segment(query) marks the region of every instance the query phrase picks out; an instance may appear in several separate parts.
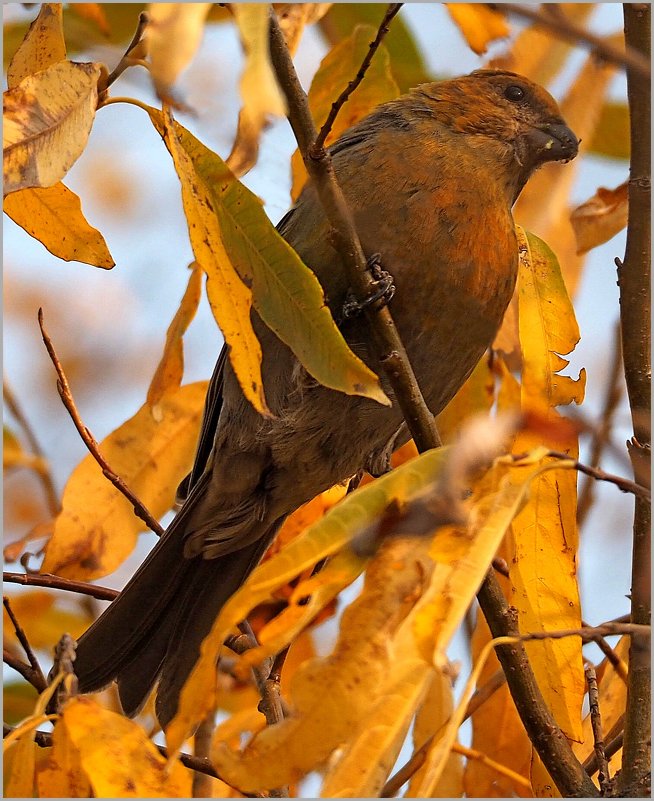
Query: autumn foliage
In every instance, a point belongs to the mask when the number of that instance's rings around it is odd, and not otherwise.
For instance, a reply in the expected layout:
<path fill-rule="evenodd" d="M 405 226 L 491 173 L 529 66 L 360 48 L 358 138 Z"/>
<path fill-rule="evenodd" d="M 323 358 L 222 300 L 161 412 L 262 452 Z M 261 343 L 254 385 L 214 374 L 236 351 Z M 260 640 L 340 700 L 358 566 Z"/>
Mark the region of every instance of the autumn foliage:
<path fill-rule="evenodd" d="M 387 403 L 376 375 L 350 350 L 328 309 L 318 280 L 272 225 L 261 198 L 241 180 L 253 167 L 266 170 L 266 130 L 288 110 L 269 57 L 269 7 L 264 4 L 44 4 L 5 20 L 4 212 L 21 229 L 10 242 L 32 237 L 68 267 L 65 291 L 54 290 L 44 269 L 35 288 L 20 276 L 20 247 L 4 250 L 8 270 L 6 309 L 18 348 L 27 336 L 44 340 L 36 389 L 5 376 L 6 563 L 21 563 L 26 574 L 5 573 L 6 583 L 32 584 L 5 595 L 5 728 L 5 795 L 17 797 L 241 797 L 246 794 L 342 797 L 536 797 L 645 794 L 649 777 L 649 576 L 649 197 L 635 178 L 649 181 L 649 133 L 628 128 L 634 106 L 649 103 L 649 10 L 625 8 L 626 29 L 601 37 L 587 33 L 595 4 L 567 4 L 528 20 L 480 4 L 450 3 L 433 36 L 485 65 L 514 70 L 551 89 L 582 145 L 576 163 L 547 165 L 530 181 L 515 207 L 520 261 L 517 290 L 494 344 L 436 423 L 445 447 L 419 453 L 412 441 L 394 454 L 392 472 L 333 487 L 290 516 L 261 564 L 219 613 L 164 738 L 149 702 L 133 721 L 122 714 L 113 688 L 89 696 L 76 695 L 73 642 L 99 612 L 90 595 L 108 600 L 113 593 L 92 583 L 128 566 L 140 536 L 174 509 L 176 487 L 192 465 L 214 351 L 200 354 L 202 381 L 184 377 L 189 338 L 206 299 L 244 394 L 262 415 L 269 415 L 251 309 L 288 345 L 315 382 Z M 140 230 L 119 177 L 128 173 L 117 145 L 103 166 L 93 150 L 94 128 L 106 114 L 152 131 L 152 145 L 177 177 L 177 222 L 188 228 L 190 260 L 177 260 L 178 309 L 160 306 L 156 345 L 135 343 L 133 352 L 110 352 L 87 339 L 104 301 L 90 299 L 87 319 L 70 314 L 65 303 L 84 264 L 102 269 L 106 288 L 120 270 L 139 271 Z M 274 4 L 275 14 L 298 65 L 306 37 L 317 37 L 325 54 L 307 86 L 309 108 L 319 129 L 368 54 L 387 6 L 328 4 Z M 628 226 L 627 253 L 619 264 L 622 332 L 623 370 L 619 339 L 596 397 L 584 397 L 596 363 L 569 370 L 581 333 L 575 311 L 592 252 Z M 621 491 L 633 501 L 633 572 L 618 594 L 630 597 L 603 619 L 589 619 L 579 574 L 580 534 L 592 541 L 596 533 L 586 522 L 606 513 L 594 488 L 605 481 L 609 508 Z M 390 24 L 361 81 L 336 117 L 326 144 L 377 106 L 424 80 L 435 80 L 402 10 Z M 218 29 L 239 34 L 244 67 L 220 78 L 239 87 L 241 110 L 212 121 L 233 144 L 224 160 L 206 143 L 192 112 L 221 87 L 210 78 L 182 91 L 179 78 L 194 61 L 203 37 Z M 64 183 L 86 161 L 103 176 L 104 202 L 126 210 L 119 222 L 135 245 L 114 259 L 112 237 L 95 229 L 81 210 L 86 201 Z M 44 433 L 26 420 L 58 390 L 79 431 L 57 410 L 57 436 L 89 447 L 84 459 L 38 446 Z M 574 180 L 592 158 L 611 164 L 622 178 L 579 202 Z M 157 288 L 135 281 L 123 309 L 108 311 L 120 327 Z M 290 197 L 295 199 L 308 176 L 298 149 L 287 161 Z M 96 442 L 83 398 L 96 398 L 111 422 Z M 614 435 L 620 397 L 633 425 L 627 449 Z M 112 417 L 111 398 L 132 379 L 129 416 Z M 614 77 L 627 71 L 629 95 L 609 93 Z M 632 518 L 613 516 L 628 552 Z M 132 97 L 128 78 L 146 67 L 148 79 Z M 601 469 L 608 455 L 623 468 L 615 475 Z M 489 569 L 501 598 L 489 599 Z M 156 192 L 139 187 L 154 208 Z"/>

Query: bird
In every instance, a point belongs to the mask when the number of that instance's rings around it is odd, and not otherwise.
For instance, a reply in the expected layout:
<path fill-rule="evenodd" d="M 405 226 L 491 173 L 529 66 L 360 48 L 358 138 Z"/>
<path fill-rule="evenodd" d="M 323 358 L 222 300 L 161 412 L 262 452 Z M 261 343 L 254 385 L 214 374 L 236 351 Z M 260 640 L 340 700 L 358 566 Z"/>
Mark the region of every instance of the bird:
<path fill-rule="evenodd" d="M 350 286 L 315 187 L 310 180 L 276 228 L 319 279 L 328 305 L 350 347 L 377 374 L 392 405 L 326 388 L 311 377 L 292 353 L 253 312 L 252 323 L 262 347 L 262 376 L 271 416 L 260 415 L 245 398 L 223 346 L 210 381 L 193 469 L 179 487 L 183 499 L 177 514 L 122 592 L 78 640 L 75 667 L 80 693 L 98 691 L 116 679 L 123 712 L 131 717 L 139 712 L 157 681 L 156 714 L 163 729 L 176 716 L 181 689 L 198 659 L 201 645 L 222 607 L 260 561 L 287 516 L 314 496 L 365 469 L 375 477 L 389 470 L 391 452 L 410 438 L 392 389 L 369 342 L 366 315 L 353 313 Z M 478 70 L 457 78 L 423 84 L 377 108 L 346 131 L 329 148 L 335 174 L 352 215 L 364 251 L 381 285 L 389 274 L 395 291 L 385 296 L 429 410 L 436 416 L 452 399 L 492 343 L 515 288 L 518 265 L 518 249 L 512 207 L 533 171 L 548 162 L 572 160 L 579 144 L 551 94 L 525 77 L 505 70 Z"/>

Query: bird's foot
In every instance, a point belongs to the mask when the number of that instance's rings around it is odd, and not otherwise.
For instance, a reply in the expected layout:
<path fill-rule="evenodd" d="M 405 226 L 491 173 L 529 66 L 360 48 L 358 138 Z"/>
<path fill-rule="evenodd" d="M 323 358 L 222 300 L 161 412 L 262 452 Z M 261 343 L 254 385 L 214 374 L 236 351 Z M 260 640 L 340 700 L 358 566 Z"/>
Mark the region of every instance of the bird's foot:
<path fill-rule="evenodd" d="M 366 266 L 373 278 L 373 289 L 370 295 L 362 300 L 357 299 L 352 290 L 348 290 L 343 306 L 342 315 L 343 320 L 351 319 L 360 315 L 367 309 L 372 307 L 381 308 L 388 304 L 393 297 L 396 289 L 393 276 L 381 267 L 381 255 L 377 253 L 369 258 Z"/>

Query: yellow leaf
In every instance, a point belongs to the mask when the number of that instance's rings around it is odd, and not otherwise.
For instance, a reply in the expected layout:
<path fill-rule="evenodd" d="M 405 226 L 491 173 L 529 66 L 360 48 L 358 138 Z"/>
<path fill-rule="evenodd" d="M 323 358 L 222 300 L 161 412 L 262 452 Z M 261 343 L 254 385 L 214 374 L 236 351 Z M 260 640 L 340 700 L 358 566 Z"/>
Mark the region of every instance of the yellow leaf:
<path fill-rule="evenodd" d="M 413 731 L 414 752 L 423 746 L 431 737 L 438 736 L 449 719 L 454 709 L 452 685 L 452 680 L 449 669 L 445 668 L 432 672 L 431 681 L 425 697 L 416 716 Z M 432 798 L 454 798 L 463 796 L 463 761 L 458 754 L 452 753 L 440 779 L 435 786 Z M 423 771 L 419 769 L 412 777 L 405 797 L 413 797 L 423 777 Z"/>
<path fill-rule="evenodd" d="M 377 32 L 371 25 L 357 25 L 351 35 L 332 49 L 323 60 L 312 81 L 308 96 L 311 113 L 318 129 L 324 123 L 334 102 L 355 76 Z M 389 53 L 382 43 L 377 51 L 363 80 L 341 109 L 326 141 L 327 145 L 331 144 L 346 130 L 368 114 L 380 104 L 398 97 L 400 91 L 391 73 Z M 291 194 L 293 199 L 297 198 L 307 179 L 307 174 L 300 154 L 297 150 L 291 159 L 293 178 Z"/>
<path fill-rule="evenodd" d="M 67 633 L 76 638 L 91 624 L 92 618 L 89 612 L 83 612 L 81 608 L 78 612 L 64 611 L 59 604 L 60 598 L 47 590 L 29 590 L 10 597 L 12 608 L 26 633 L 32 647 L 51 650 L 63 634 Z M 4 634 L 5 642 L 16 646 L 18 642 L 5 609 L 4 614 Z"/>
<path fill-rule="evenodd" d="M 277 16 L 280 27 L 283 33 L 288 47 L 292 55 L 295 54 L 305 27 L 319 21 L 330 9 L 333 3 L 274 3 L 273 7 Z"/>
<path fill-rule="evenodd" d="M 26 467 L 34 469 L 38 472 L 42 472 L 47 469 L 47 462 L 42 458 L 24 451 L 18 439 L 6 425 L 3 428 L 3 466 L 5 470 L 9 470 L 13 468 Z"/>
<path fill-rule="evenodd" d="M 178 389 L 181 384 L 184 366 L 183 351 L 183 336 L 195 315 L 201 298 L 202 280 L 202 273 L 196 261 L 190 265 L 191 272 L 186 290 L 179 307 L 167 331 L 163 355 L 156 370 L 147 393 L 147 403 L 153 407 L 159 402 L 166 392 Z"/>
<path fill-rule="evenodd" d="M 436 419 L 437 428 L 442 439 L 446 444 L 453 441 L 464 422 L 470 417 L 481 412 L 488 412 L 493 404 L 494 396 L 494 381 L 487 358 L 483 358 L 477 365 L 469 377 L 454 397 Z"/>
<path fill-rule="evenodd" d="M 391 692 L 386 692 L 387 678 L 397 656 L 389 646 L 390 641 L 419 596 L 428 569 L 427 542 L 399 538 L 386 542 L 368 566 L 363 592 L 343 613 L 338 641 L 330 657 L 308 661 L 298 671 L 291 686 L 291 700 L 294 716 L 265 729 L 251 741 L 243 752 L 234 752 L 223 745 L 212 750 L 212 761 L 222 776 L 243 790 L 254 791 L 291 782 L 322 764 L 335 748 L 363 730 L 366 712 L 379 700 L 393 698 L 392 704 L 396 709 L 410 707 L 416 708 L 430 666 L 415 659 L 403 664 Z M 377 708 L 376 723 L 385 728 L 386 745 L 391 752 L 398 735 L 393 723 L 385 718 L 382 704 Z M 369 778 L 376 785 L 379 778 L 375 775 Z"/>
<path fill-rule="evenodd" d="M 286 103 L 276 80 L 269 56 L 269 5 L 262 3 L 233 3 L 232 8 L 247 58 L 241 78 L 240 89 L 243 105 L 239 114 L 238 128 L 234 144 L 226 162 L 228 166 L 237 177 L 246 173 L 256 162 L 258 153 L 260 134 L 270 115 L 283 116 L 286 112 Z"/>
<path fill-rule="evenodd" d="M 597 125 L 588 146 L 589 152 L 611 158 L 628 160 L 630 156 L 629 109 L 627 104 L 623 102 L 615 102 L 607 101 L 603 105 Z"/>
<path fill-rule="evenodd" d="M 34 792 L 36 756 L 36 745 L 33 731 L 27 731 L 16 743 L 12 749 L 11 772 L 6 783 L 3 794 L 5 798 L 35 798 Z"/>
<path fill-rule="evenodd" d="M 523 406 L 538 409 L 547 409 L 558 405 L 582 402 L 585 382 L 585 373 L 583 369 L 578 380 L 557 374 L 569 364 L 562 356 L 569 354 L 578 342 L 580 335 L 573 308 L 564 283 L 556 256 L 541 239 L 517 227 L 520 256 L 520 266 L 517 284 L 520 338 L 523 362 L 522 391 Z"/>
<path fill-rule="evenodd" d="M 59 3 L 43 3 L 37 17 L 31 25 L 23 41 L 15 53 L 7 70 L 7 83 L 9 89 L 14 89 L 24 78 L 61 61 L 66 58 L 66 50 L 63 32 L 63 5 Z"/>
<path fill-rule="evenodd" d="M 155 517 L 159 517 L 172 507 L 177 486 L 183 475 L 191 469 L 203 408 L 207 383 L 199 382 L 181 387 L 177 392 L 167 394 L 160 402 L 161 421 L 154 420 L 150 407 L 146 404 L 133 416 L 100 443 L 99 450 L 110 465 Z M 89 455 L 75 468 L 64 490 L 62 511 L 56 521 L 53 535 L 47 545 L 42 571 L 86 581 L 113 572 L 134 548 L 137 534 L 145 529 L 143 521 L 136 517 L 130 503 L 107 479 L 94 459 Z"/>
<path fill-rule="evenodd" d="M 51 187 L 23 189 L 11 194 L 4 199 L 3 209 L 8 216 L 31 236 L 38 240 L 54 255 L 66 261 L 77 261 L 106 269 L 112 268 L 115 264 L 101 233 L 90 225 L 83 215 L 79 197 L 59 181 Z"/>
<path fill-rule="evenodd" d="M 576 237 L 578 254 L 584 253 L 593 248 L 608 241 L 626 226 L 628 218 L 628 186 L 626 181 L 614 190 L 606 189 L 602 187 L 598 188 L 596 194 L 573 211 L 570 217 Z"/>
<path fill-rule="evenodd" d="M 434 676 L 434 669 L 421 660 L 401 660 L 391 667 L 390 674 L 379 697 L 358 723 L 357 730 L 340 757 L 327 773 L 320 795 L 327 798 L 373 798 L 378 797 L 391 770 L 396 761 L 414 714 Z"/>
<path fill-rule="evenodd" d="M 149 22 L 145 34 L 151 62 L 150 73 L 158 95 L 165 99 L 170 96 L 172 87 L 181 71 L 189 64 L 200 44 L 206 17 L 211 7 L 211 3 L 165 3 L 155 2 L 148 5 Z"/>
<path fill-rule="evenodd" d="M 339 552 L 359 533 L 379 517 L 390 504 L 405 502 L 429 486 L 440 475 L 447 451 L 446 447 L 423 454 L 347 497 L 270 559 L 258 566 L 242 586 L 223 607 L 210 633 L 203 642 L 200 658 L 181 693 L 178 712 L 166 731 L 167 740 L 173 752 L 179 748 L 194 725 L 203 718 L 213 702 L 215 690 L 215 664 L 224 640 L 258 603 L 268 599 L 272 592 L 321 560 Z"/>
<path fill-rule="evenodd" d="M 191 796 L 191 773 L 176 761 L 169 765 L 138 724 L 103 708 L 89 697 L 81 696 L 70 700 L 64 708 L 59 725 L 64 727 L 69 740 L 77 751 L 81 765 L 91 784 L 95 797 L 121 798 L 176 797 L 186 798 Z"/>
<path fill-rule="evenodd" d="M 503 14 L 488 8 L 484 4 L 472 3 L 446 3 L 447 10 L 466 40 L 472 50 L 479 55 L 485 53 L 489 43 L 497 39 L 507 37 L 510 32 Z"/>
<path fill-rule="evenodd" d="M 84 150 L 95 115 L 98 92 L 98 81 L 104 68 L 96 63 L 79 64 L 67 61 L 61 61 L 34 75 L 29 75 L 16 86 L 3 94 L 3 156 L 4 194 L 31 187 L 48 187 L 58 182 L 68 171 Z"/>
<path fill-rule="evenodd" d="M 84 19 L 91 21 L 101 33 L 108 37 L 111 35 L 112 29 L 107 18 L 104 7 L 106 5 L 102 3 L 74 3 L 74 13 Z"/>
<path fill-rule="evenodd" d="M 182 193 L 195 257 L 207 274 L 207 291 L 214 314 L 230 348 L 230 360 L 246 397 L 260 411 L 266 410 L 260 367 L 261 349 L 250 322 L 250 307 L 252 303 L 263 321 L 294 353 L 305 369 L 321 384 L 345 393 L 369 397 L 381 403 L 388 403 L 376 376 L 349 348 L 332 318 L 317 278 L 272 226 L 257 198 L 237 181 L 220 158 L 205 147 L 181 126 L 167 116 L 165 126 L 165 142 L 172 154 L 182 183 Z M 163 131 L 162 114 L 150 108 L 149 112 L 154 126 Z"/>
<path fill-rule="evenodd" d="M 56 725 L 52 734 L 52 746 L 47 762 L 37 772 L 37 784 L 40 798 L 87 798 L 91 796 L 91 786 L 81 763 L 79 753 L 71 741 L 65 725 Z"/>

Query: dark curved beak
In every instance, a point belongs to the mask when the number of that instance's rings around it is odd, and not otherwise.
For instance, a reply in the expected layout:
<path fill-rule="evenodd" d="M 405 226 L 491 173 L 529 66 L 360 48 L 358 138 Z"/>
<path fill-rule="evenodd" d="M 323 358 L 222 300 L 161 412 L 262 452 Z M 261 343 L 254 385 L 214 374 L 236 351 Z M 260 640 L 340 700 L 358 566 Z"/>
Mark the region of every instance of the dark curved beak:
<path fill-rule="evenodd" d="M 530 147 L 538 162 L 557 161 L 569 161 L 577 156 L 579 141 L 570 128 L 562 122 L 555 122 L 546 124 L 537 128 L 532 128 L 527 135 Z"/>

